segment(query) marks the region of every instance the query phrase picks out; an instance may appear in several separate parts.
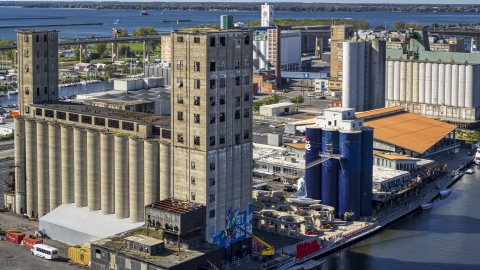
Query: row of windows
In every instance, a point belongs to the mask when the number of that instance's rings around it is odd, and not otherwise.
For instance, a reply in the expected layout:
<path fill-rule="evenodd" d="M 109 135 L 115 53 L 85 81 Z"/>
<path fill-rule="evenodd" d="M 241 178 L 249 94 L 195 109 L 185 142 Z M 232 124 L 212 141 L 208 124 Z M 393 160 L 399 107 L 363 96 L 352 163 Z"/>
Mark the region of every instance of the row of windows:
<path fill-rule="evenodd" d="M 217 80 L 218 82 L 218 87 L 221 88 L 225 88 L 226 86 L 226 80 L 225 78 L 224 78 L 217 79 L 210 79 L 208 85 L 210 89 L 216 89 L 217 87 Z M 199 89 L 201 86 L 201 80 L 199 79 L 194 79 L 193 85 L 195 89 Z M 250 85 L 250 80 L 251 82 L 250 76 L 246 75 L 247 76 L 243 76 L 243 85 Z M 242 85 L 242 81 L 241 76 L 236 76 L 234 82 L 235 80 L 235 86 L 239 86 Z M 183 77 L 177 77 L 177 86 L 179 87 L 183 87 Z"/>
<path fill-rule="evenodd" d="M 200 124 L 199 123 L 201 122 L 201 118 L 200 114 L 194 113 L 194 123 Z M 177 120 L 182 121 L 184 120 L 184 114 L 182 111 L 178 111 L 177 114 Z M 219 122 L 225 122 L 226 114 L 225 112 L 221 112 L 219 115 Z M 243 117 L 247 119 L 250 115 L 250 108 L 245 108 L 244 110 Z M 212 113 L 211 115 L 210 113 L 210 124 L 216 123 L 216 114 Z M 235 110 L 235 119 L 240 119 L 241 117 L 240 110 Z"/>
<path fill-rule="evenodd" d="M 183 94 L 177 94 L 177 103 L 181 104 L 185 103 L 184 102 Z M 240 96 L 236 96 L 235 99 L 235 107 L 239 107 L 241 104 L 241 98 Z M 200 104 L 200 100 L 201 100 L 200 96 L 194 96 L 194 104 L 195 106 L 199 106 Z M 221 95 L 219 100 L 219 104 L 221 105 L 225 105 L 225 95 Z M 210 97 L 210 106 L 215 106 L 216 104 L 216 97 Z M 245 101 L 249 101 L 250 100 L 250 96 L 249 93 L 245 93 L 244 96 L 243 100 Z"/>
<path fill-rule="evenodd" d="M 217 37 L 210 37 L 209 39 L 209 43 L 210 47 L 215 47 L 217 46 Z M 225 46 L 226 44 L 226 37 L 223 36 L 218 38 L 219 43 L 218 44 L 220 46 Z M 249 45 L 250 43 L 250 36 L 248 35 L 243 38 L 243 42 L 245 45 Z M 200 44 L 201 42 L 201 38 L 199 37 L 194 37 L 193 40 L 194 40 L 194 44 Z M 182 36 L 177 36 L 177 42 L 183 43 L 184 41 L 184 37 Z M 236 42 L 237 44 L 241 44 L 242 43 L 240 38 L 236 38 Z"/>
<path fill-rule="evenodd" d="M 214 176 L 213 178 L 210 178 L 209 181 L 210 186 L 214 186 L 216 183 Z M 196 178 L 195 176 L 191 176 L 191 184 L 194 185 L 196 184 Z"/>
<path fill-rule="evenodd" d="M 201 142 L 201 140 L 200 136 L 194 135 L 193 140 L 195 145 L 199 146 Z M 177 142 L 182 143 L 184 143 L 184 138 L 183 133 L 177 133 Z M 209 145 L 211 146 L 215 146 L 216 144 L 216 137 L 214 136 L 210 136 L 209 141 Z M 234 134 L 235 140 L 235 144 L 237 145 L 241 143 L 241 134 L 236 134 L 235 136 Z M 243 135 L 243 139 L 246 140 L 250 138 L 250 132 L 249 130 L 245 130 Z M 225 144 L 225 136 L 226 135 L 222 134 L 219 137 L 219 144 Z"/>
<path fill-rule="evenodd" d="M 196 193 L 195 192 L 191 192 L 191 201 L 195 201 L 196 197 Z M 215 202 L 215 194 L 210 194 L 210 202 Z M 214 216 L 214 212 L 213 212 L 213 216 Z M 211 216 L 212 214 L 212 213 L 211 211 Z M 214 211 L 215 210 L 211 210 L 213 211 Z"/>
<path fill-rule="evenodd" d="M 28 95 L 30 94 L 30 87 L 25 87 L 25 94 Z M 46 96 L 48 93 L 48 87 L 45 86 L 43 91 Z M 51 89 L 51 93 L 54 94 L 55 94 L 56 87 L 54 86 L 52 86 Z M 36 90 L 36 95 L 39 96 L 41 91 L 40 92 L 40 87 L 37 87 Z"/>
<path fill-rule="evenodd" d="M 211 72 L 220 71 L 225 71 L 226 69 L 225 61 L 221 61 L 218 66 L 218 68 L 215 61 L 210 61 L 209 67 L 209 71 Z M 194 62 L 193 63 L 193 68 L 195 72 L 197 72 L 201 71 L 201 63 L 196 61 Z M 234 61 L 234 69 L 242 69 L 242 64 L 241 66 L 242 61 L 238 59 Z M 182 70 L 184 69 L 184 65 L 183 60 L 177 60 L 177 70 Z M 249 59 L 244 59 L 243 64 L 243 68 L 248 68 L 250 67 L 250 63 Z"/>
<path fill-rule="evenodd" d="M 29 50 L 24 50 L 24 57 L 29 57 Z M 48 57 L 48 52 L 49 51 L 45 50 L 43 52 L 43 57 L 46 58 Z M 36 58 L 40 58 L 40 52 L 38 49 L 36 52 Z M 55 50 L 51 50 L 51 57 L 55 57 Z"/>
<path fill-rule="evenodd" d="M 79 115 L 75 113 L 68 113 L 68 120 L 74 122 L 79 122 L 85 124 L 93 124 L 97 126 L 104 126 L 107 122 L 107 127 L 112 128 L 120 129 L 131 131 L 135 131 L 135 123 L 132 122 L 122 121 L 121 126 L 119 120 L 109 119 L 105 121 L 107 119 L 100 117 L 94 117 L 87 115 Z M 57 111 L 57 119 L 62 120 L 67 120 L 67 115 L 65 112 Z M 54 118 L 54 111 L 46 109 L 44 117 Z M 36 116 L 43 116 L 43 110 L 37 107 L 35 112 Z M 138 123 L 137 125 L 137 133 L 138 131 Z"/>
<path fill-rule="evenodd" d="M 24 71 L 28 73 L 30 69 L 29 70 L 29 65 L 27 64 L 25 64 L 24 69 Z M 55 64 L 51 64 L 51 71 L 56 71 L 56 66 Z M 46 64 L 44 64 L 44 69 L 43 67 L 44 72 L 48 72 L 48 65 Z M 36 65 L 36 73 L 40 73 L 40 65 Z"/>
<path fill-rule="evenodd" d="M 38 35 L 35 35 L 35 42 L 40 42 L 40 35 L 36 34 Z M 29 37 L 28 35 L 24 35 L 24 42 L 29 42 Z M 51 42 L 54 42 L 55 40 L 55 35 L 51 34 L 50 37 Z M 43 35 L 43 41 L 46 42 L 48 41 L 48 37 L 45 33 L 45 35 Z"/>

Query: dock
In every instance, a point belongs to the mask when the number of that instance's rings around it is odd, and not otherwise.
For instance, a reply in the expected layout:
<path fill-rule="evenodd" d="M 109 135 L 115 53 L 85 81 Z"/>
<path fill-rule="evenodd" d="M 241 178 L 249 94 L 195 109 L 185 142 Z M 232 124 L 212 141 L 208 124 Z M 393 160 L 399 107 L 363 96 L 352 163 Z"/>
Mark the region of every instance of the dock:
<path fill-rule="evenodd" d="M 342 249 L 370 236 L 380 231 L 400 219 L 420 209 L 421 204 L 431 201 L 440 196 L 439 191 L 445 188 L 450 187 L 459 181 L 468 167 L 473 164 L 473 159 L 466 155 L 467 149 L 460 149 L 459 153 L 446 160 L 450 164 L 449 171 L 456 171 L 463 174 L 450 174 L 446 173 L 441 176 L 435 181 L 430 183 L 409 202 L 401 207 L 393 208 L 380 212 L 375 218 L 375 222 L 364 222 L 358 221 L 352 222 L 341 227 L 342 231 L 338 231 L 326 233 L 317 239 L 329 239 L 326 241 L 321 241 L 320 250 L 299 259 L 293 257 L 296 252 L 296 244 L 277 249 L 277 253 L 283 252 L 292 256 L 293 258 L 282 262 L 275 265 L 275 269 L 284 270 L 307 261 L 319 259 L 329 254 Z M 310 241 L 315 238 L 311 238 L 305 241 Z M 442 159 L 438 163 L 446 161 Z M 271 266 L 267 266 L 265 269 L 271 268 Z"/>

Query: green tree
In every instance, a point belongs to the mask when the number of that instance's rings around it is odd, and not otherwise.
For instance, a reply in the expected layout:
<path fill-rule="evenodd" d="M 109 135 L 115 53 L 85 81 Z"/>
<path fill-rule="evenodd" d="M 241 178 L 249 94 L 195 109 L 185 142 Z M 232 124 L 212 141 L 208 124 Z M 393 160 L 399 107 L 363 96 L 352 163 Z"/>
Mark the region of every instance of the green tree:
<path fill-rule="evenodd" d="M 268 97 L 264 99 L 264 103 L 267 105 L 275 104 L 279 102 L 279 97 L 275 95 Z"/>
<path fill-rule="evenodd" d="M 375 27 L 375 30 L 378 31 L 385 30 L 385 27 L 381 25 L 379 25 Z"/>
<path fill-rule="evenodd" d="M 128 36 L 128 31 L 126 29 L 122 28 L 117 28 L 117 36 L 120 37 L 124 37 Z"/>
<path fill-rule="evenodd" d="M 413 21 L 409 23 L 405 26 L 408 28 L 414 28 L 419 26 L 418 23 L 417 23 Z"/>
<path fill-rule="evenodd" d="M 107 65 L 104 70 L 105 74 L 109 77 L 107 78 L 111 78 L 115 75 L 114 74 L 116 67 L 115 65 Z"/>
<path fill-rule="evenodd" d="M 300 104 L 304 102 L 304 97 L 301 95 L 298 96 L 294 98 L 290 99 L 290 102 L 297 104 Z"/>
<path fill-rule="evenodd" d="M 158 35 L 158 32 L 154 29 L 151 27 L 147 27 L 145 28 L 138 28 L 132 32 L 132 36 L 147 36 Z"/>
<path fill-rule="evenodd" d="M 264 105 L 262 104 L 264 103 L 260 100 L 261 101 L 257 101 L 253 102 L 253 111 L 255 112 L 259 112 L 260 106 Z"/>
<path fill-rule="evenodd" d="M 398 30 L 405 29 L 405 25 L 406 25 L 404 21 L 402 20 L 401 20 L 394 22 L 394 23 L 392 28 L 396 30 Z"/>
<path fill-rule="evenodd" d="M 105 57 L 107 52 L 106 48 L 106 44 L 104 43 L 97 43 L 93 45 L 93 49 L 94 49 L 97 54 L 98 52 L 99 57 L 101 57 L 101 58 Z"/>

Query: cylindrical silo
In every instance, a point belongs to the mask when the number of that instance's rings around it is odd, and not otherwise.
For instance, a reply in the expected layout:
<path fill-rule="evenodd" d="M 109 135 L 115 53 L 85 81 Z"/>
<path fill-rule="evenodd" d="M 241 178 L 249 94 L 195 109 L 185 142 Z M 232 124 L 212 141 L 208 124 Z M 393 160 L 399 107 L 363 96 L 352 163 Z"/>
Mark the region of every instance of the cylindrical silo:
<path fill-rule="evenodd" d="M 445 101 L 445 105 L 449 106 L 451 105 L 452 93 L 452 65 L 450 64 L 446 64 L 445 67 L 445 78 L 444 82 L 445 86 L 445 95 L 444 99 Z"/>
<path fill-rule="evenodd" d="M 438 91 L 439 75 L 438 71 L 439 72 L 438 68 L 439 68 L 437 63 L 432 63 L 432 72 L 431 95 L 432 101 L 431 99 L 431 104 L 437 105 L 438 103 Z"/>
<path fill-rule="evenodd" d="M 406 90 L 405 101 L 408 102 L 412 102 L 413 92 L 413 80 L 414 82 L 413 75 L 413 62 L 409 61 L 406 64 Z"/>
<path fill-rule="evenodd" d="M 400 101 L 404 102 L 405 100 L 406 102 L 406 97 L 407 79 L 407 62 L 403 61 L 401 61 L 400 64 Z"/>
<path fill-rule="evenodd" d="M 153 139 L 149 139 L 144 141 L 144 201 L 144 205 L 147 205 L 156 202 L 160 200 L 160 189 L 159 185 L 160 179 L 159 175 L 160 171 L 158 170 L 159 164 L 159 142 Z"/>
<path fill-rule="evenodd" d="M 413 79 L 412 84 L 412 97 L 411 101 L 418 104 L 419 100 L 419 63 L 417 62 L 415 62 L 411 64 L 413 64 L 412 71 L 412 75 Z"/>
<path fill-rule="evenodd" d="M 395 61 L 394 64 L 394 99 L 395 101 L 399 101 L 400 99 L 400 90 L 401 72 L 401 68 L 400 61 Z"/>
<path fill-rule="evenodd" d="M 26 169 L 26 206 L 28 214 L 34 216 L 38 214 L 38 194 L 37 183 L 38 179 L 37 174 L 37 125 L 35 120 L 30 118 L 25 118 L 25 149 L 26 161 L 25 165 Z"/>
<path fill-rule="evenodd" d="M 355 99 L 354 105 L 356 106 L 350 108 L 356 108 L 356 111 L 364 111 L 365 99 L 365 61 L 366 57 L 365 50 L 365 42 L 356 42 L 353 43 L 356 50 L 354 51 L 353 55 L 356 61 L 356 68 L 353 66 L 352 70 L 355 74 L 354 79 L 357 80 L 350 83 L 352 84 L 356 83 L 356 98 L 354 95 L 352 99 Z"/>
<path fill-rule="evenodd" d="M 322 194 L 322 204 L 334 207 L 338 213 L 338 170 L 339 164 L 338 159 L 332 158 L 323 162 L 321 167 L 322 173 L 322 188 L 321 186 Z M 338 154 L 339 148 L 339 130 L 322 130 L 322 148 L 324 153 Z"/>
<path fill-rule="evenodd" d="M 418 70 L 419 68 L 419 84 L 418 86 L 419 98 L 418 102 L 422 104 L 425 103 L 425 63 L 421 62 L 419 65 Z"/>
<path fill-rule="evenodd" d="M 306 128 L 305 155 L 305 163 L 306 167 L 305 174 L 305 186 L 308 198 L 317 199 L 321 199 L 321 165 L 319 164 L 311 167 L 307 167 L 312 163 L 320 159 L 320 153 L 322 153 L 322 128 Z"/>
<path fill-rule="evenodd" d="M 432 104 L 432 64 L 430 63 L 426 63 L 425 66 L 425 103 L 428 104 Z"/>
<path fill-rule="evenodd" d="M 260 40 L 259 42 L 260 47 L 259 54 L 259 63 L 260 69 L 268 69 L 268 61 L 267 54 L 268 56 L 267 44 L 267 40 Z"/>
<path fill-rule="evenodd" d="M 140 222 L 144 220 L 144 176 L 144 164 L 143 160 L 144 156 L 144 146 L 143 139 L 139 138 L 131 138 L 129 141 L 129 190 L 130 212 L 130 219 L 134 222 Z"/>
<path fill-rule="evenodd" d="M 62 161 L 61 165 L 62 171 L 62 203 L 72 203 L 75 201 L 74 194 L 75 187 L 74 184 L 74 151 L 72 151 L 74 143 L 73 127 L 66 125 L 61 125 L 61 157 Z"/>
<path fill-rule="evenodd" d="M 49 205 L 51 211 L 62 204 L 62 172 L 61 141 L 61 129 L 60 125 L 56 122 L 49 122 L 48 138 L 49 150 L 49 187 L 50 201 Z"/>
<path fill-rule="evenodd" d="M 360 200 L 361 186 L 360 182 L 361 176 L 361 151 L 361 132 L 342 132 L 339 133 L 339 140 L 340 150 L 344 157 L 341 161 L 342 162 L 342 166 L 338 168 L 338 183 L 339 203 L 338 212 L 341 217 L 347 212 L 353 212 L 352 220 L 358 220 L 360 216 L 361 201 Z"/>
<path fill-rule="evenodd" d="M 365 99 L 365 105 L 364 109 L 368 110 L 386 107 L 385 106 L 385 101 L 387 97 L 386 81 L 388 77 L 386 76 L 379 76 L 379 74 L 384 74 L 387 68 L 387 63 L 385 54 L 386 48 L 386 42 L 376 39 L 371 41 L 371 49 L 366 49 L 365 51 L 370 53 L 370 60 L 371 70 L 369 76 L 366 77 L 369 78 L 368 83 L 365 83 L 365 87 L 369 85 L 371 90 L 369 90 L 368 94 Z M 391 83 L 393 83 L 393 72 L 391 79 L 392 79 Z M 370 106 L 366 105 L 370 102 Z M 393 94 L 393 87 L 392 90 L 392 96 Z"/>
<path fill-rule="evenodd" d="M 466 65 L 465 88 L 465 107 L 470 108 L 474 107 L 473 106 L 473 90 L 474 86 L 473 84 L 474 76 L 473 66 L 469 64 L 470 65 Z"/>
<path fill-rule="evenodd" d="M 356 43 L 348 42 L 343 42 L 343 65 L 342 70 L 343 74 L 342 87 L 342 107 L 347 108 L 356 108 L 357 102 L 357 67 L 357 52 Z"/>
<path fill-rule="evenodd" d="M 445 105 L 445 64 L 442 63 L 438 65 L 438 74 L 439 78 L 438 83 L 438 104 L 441 105 Z"/>
<path fill-rule="evenodd" d="M 258 59 L 259 57 L 259 42 L 258 40 L 254 40 L 253 43 L 253 59 Z"/>
<path fill-rule="evenodd" d="M 15 168 L 15 213 L 20 214 L 26 211 L 26 170 L 25 166 L 26 162 L 25 135 L 26 137 L 25 128 L 25 121 L 23 117 L 19 116 L 14 117 L 14 133 L 15 137 L 14 142 Z"/>
<path fill-rule="evenodd" d="M 87 160 L 86 149 L 86 131 L 82 128 L 74 127 L 74 168 L 75 204 L 78 207 L 82 207 L 87 206 L 87 182 L 86 175 L 87 166 L 86 158 Z"/>
<path fill-rule="evenodd" d="M 100 133 L 96 130 L 87 130 L 87 160 L 86 164 L 87 168 L 87 196 L 88 209 L 94 211 L 101 209 L 101 189 L 100 152 Z"/>
<path fill-rule="evenodd" d="M 40 217 L 45 215 L 50 211 L 49 202 L 49 164 L 48 166 L 49 161 L 48 150 L 49 152 L 48 141 L 48 123 L 44 120 L 37 120 L 37 172 L 38 204 L 38 216 Z"/>
<path fill-rule="evenodd" d="M 361 134 L 361 181 L 360 204 L 360 213 L 359 213 L 361 217 L 368 216 L 372 216 L 372 196 L 373 174 L 373 141 L 374 137 L 373 135 L 374 129 L 369 127 L 363 127 Z"/>
<path fill-rule="evenodd" d="M 170 162 L 171 162 L 170 150 L 170 146 L 171 145 L 167 144 L 160 143 L 160 153 L 159 151 L 160 157 L 160 167 L 160 200 L 163 200 L 171 197 L 171 185 L 170 170 L 171 166 Z"/>
<path fill-rule="evenodd" d="M 118 218 L 125 218 L 129 217 L 129 184 L 128 180 L 129 174 L 129 166 L 128 162 L 129 156 L 128 141 L 128 137 L 120 136 L 115 136 L 115 147 L 114 145 L 115 157 L 114 173 L 115 181 L 115 216 Z"/>
<path fill-rule="evenodd" d="M 114 179 L 114 165 L 115 161 L 114 144 L 114 135 L 110 133 L 100 133 L 100 157 L 101 165 L 100 163 L 101 195 L 101 210 L 103 214 L 113 214 L 115 210 L 115 202 L 114 198 L 115 194 Z"/>
<path fill-rule="evenodd" d="M 451 102 L 451 106 L 457 107 L 458 105 L 458 99 L 459 93 L 458 89 L 459 83 L 459 67 L 457 64 L 453 64 L 452 67 L 452 87 L 451 91 L 452 95 Z"/>
<path fill-rule="evenodd" d="M 394 61 L 391 61 L 391 60 L 387 62 L 387 99 L 390 101 L 394 100 Z"/>
<path fill-rule="evenodd" d="M 458 88 L 458 107 L 465 107 L 465 89 L 466 83 L 465 85 L 466 71 L 466 65 L 462 64 L 463 65 L 459 65 Z"/>

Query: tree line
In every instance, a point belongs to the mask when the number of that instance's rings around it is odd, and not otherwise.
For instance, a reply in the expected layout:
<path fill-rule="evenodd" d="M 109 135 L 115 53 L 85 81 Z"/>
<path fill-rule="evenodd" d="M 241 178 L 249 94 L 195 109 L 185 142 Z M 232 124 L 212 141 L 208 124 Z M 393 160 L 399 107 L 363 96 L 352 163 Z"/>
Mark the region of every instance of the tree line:
<path fill-rule="evenodd" d="M 365 20 L 357 20 L 345 19 L 300 19 L 299 20 L 289 19 L 275 20 L 274 23 L 275 25 L 288 26 L 294 26 L 292 27 L 300 26 L 323 25 L 352 25 L 356 29 L 369 29 L 369 22 Z M 255 27 L 261 25 L 261 21 L 257 20 L 247 24 L 246 27 Z"/>
<path fill-rule="evenodd" d="M 65 2 L 57 1 L 53 2 L 29 1 L 0 1 L 0 6 L 19 6 L 31 8 L 79 8 L 98 9 L 129 10 L 133 9 L 140 10 L 214 10 L 226 11 L 230 10 L 247 11 L 261 11 L 260 3 L 246 2 L 229 3 L 195 2 L 96 2 L 90 1 L 82 2 L 78 1 L 72 2 Z M 388 3 L 384 4 L 373 4 L 360 3 L 356 4 L 348 3 L 298 3 L 293 1 L 290 3 L 274 3 L 276 11 L 320 12 L 462 12 L 471 12 L 480 13 L 480 5 L 466 4 L 392 4 Z"/>

